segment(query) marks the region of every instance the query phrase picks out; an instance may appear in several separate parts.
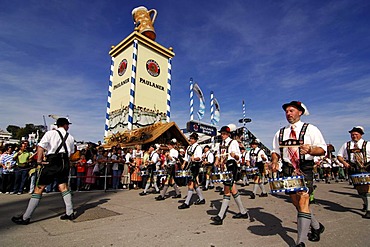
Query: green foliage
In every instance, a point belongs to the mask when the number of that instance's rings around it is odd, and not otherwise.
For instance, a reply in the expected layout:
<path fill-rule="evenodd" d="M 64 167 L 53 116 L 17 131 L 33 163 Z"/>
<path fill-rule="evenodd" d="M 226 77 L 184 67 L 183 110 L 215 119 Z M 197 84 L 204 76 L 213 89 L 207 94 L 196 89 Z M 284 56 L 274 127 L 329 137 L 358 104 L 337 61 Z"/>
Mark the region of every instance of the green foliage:
<path fill-rule="evenodd" d="M 12 138 L 20 140 L 24 137 L 27 139 L 28 139 L 28 135 L 32 133 L 37 133 L 37 129 L 39 132 L 39 139 L 41 139 L 43 135 L 44 135 L 46 131 L 43 125 L 26 124 L 25 127 L 21 127 L 13 125 L 9 125 L 6 129 L 8 132 L 12 134 Z"/>

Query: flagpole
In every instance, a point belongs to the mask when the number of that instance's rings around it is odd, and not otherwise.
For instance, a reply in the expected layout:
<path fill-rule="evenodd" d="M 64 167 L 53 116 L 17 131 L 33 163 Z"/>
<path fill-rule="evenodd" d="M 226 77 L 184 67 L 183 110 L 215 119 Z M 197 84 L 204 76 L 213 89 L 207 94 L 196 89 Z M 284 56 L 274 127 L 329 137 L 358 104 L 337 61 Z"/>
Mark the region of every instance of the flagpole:
<path fill-rule="evenodd" d="M 194 104 L 193 97 L 193 78 L 190 78 L 190 120 L 193 120 L 194 119 L 193 112 L 194 107 L 193 104 Z"/>
<path fill-rule="evenodd" d="M 247 140 L 246 135 L 246 122 L 244 120 L 246 118 L 245 111 L 245 103 L 243 99 L 242 104 L 243 112 L 243 129 L 244 143 L 245 146 L 246 142 L 246 138 Z"/>
<path fill-rule="evenodd" d="M 215 123 L 214 122 L 214 101 L 213 103 L 214 99 L 214 95 L 213 91 L 211 91 L 210 98 L 211 98 L 210 100 L 210 104 L 211 110 L 210 108 L 211 116 L 211 124 Z"/>

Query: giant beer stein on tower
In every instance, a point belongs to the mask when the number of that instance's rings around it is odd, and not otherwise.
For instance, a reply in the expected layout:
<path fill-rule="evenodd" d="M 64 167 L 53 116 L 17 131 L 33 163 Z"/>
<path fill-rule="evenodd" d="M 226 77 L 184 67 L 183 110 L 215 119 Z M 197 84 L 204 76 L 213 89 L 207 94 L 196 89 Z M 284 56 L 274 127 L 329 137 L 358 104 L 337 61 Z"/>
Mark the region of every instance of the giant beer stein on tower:
<path fill-rule="evenodd" d="M 151 40 L 155 40 L 156 36 L 156 34 L 153 26 L 157 15 L 157 11 L 154 9 L 148 10 L 145 6 L 141 6 L 136 8 L 132 11 L 132 14 L 136 28 L 134 29 L 138 31 L 138 32 L 151 39 Z"/>

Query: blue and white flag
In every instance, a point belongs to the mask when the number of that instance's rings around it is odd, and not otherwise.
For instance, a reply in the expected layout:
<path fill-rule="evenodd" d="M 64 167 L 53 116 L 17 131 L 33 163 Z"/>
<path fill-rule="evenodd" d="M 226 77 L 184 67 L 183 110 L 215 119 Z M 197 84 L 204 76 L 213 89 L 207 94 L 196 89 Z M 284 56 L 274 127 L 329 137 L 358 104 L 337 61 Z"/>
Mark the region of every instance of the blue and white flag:
<path fill-rule="evenodd" d="M 217 125 L 220 120 L 220 107 L 218 102 L 216 98 L 213 99 L 214 109 L 215 109 L 214 112 L 214 116 L 212 120 L 211 118 L 211 122 L 213 125 Z"/>
<path fill-rule="evenodd" d="M 194 93 L 196 94 L 200 101 L 200 105 L 197 114 L 200 121 L 204 116 L 205 112 L 205 99 L 203 94 L 198 84 L 196 83 L 195 82 L 193 89 Z"/>

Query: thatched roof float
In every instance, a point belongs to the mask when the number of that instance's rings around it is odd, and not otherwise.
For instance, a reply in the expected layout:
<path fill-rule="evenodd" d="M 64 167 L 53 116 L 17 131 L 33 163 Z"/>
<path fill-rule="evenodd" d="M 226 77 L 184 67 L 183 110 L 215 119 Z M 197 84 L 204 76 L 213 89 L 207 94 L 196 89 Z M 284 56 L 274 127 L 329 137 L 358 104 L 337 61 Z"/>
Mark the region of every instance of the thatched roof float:
<path fill-rule="evenodd" d="M 123 148 L 129 147 L 133 147 L 136 145 L 142 145 L 144 148 L 154 143 L 163 144 L 169 143 L 168 142 L 175 137 L 179 145 L 185 147 L 189 145 L 189 143 L 186 137 L 178 127 L 174 121 L 169 123 L 157 123 L 146 127 L 140 128 L 130 131 L 126 131 L 113 134 L 105 139 L 105 144 L 102 146 L 105 148 L 110 148 L 119 145 Z"/>

